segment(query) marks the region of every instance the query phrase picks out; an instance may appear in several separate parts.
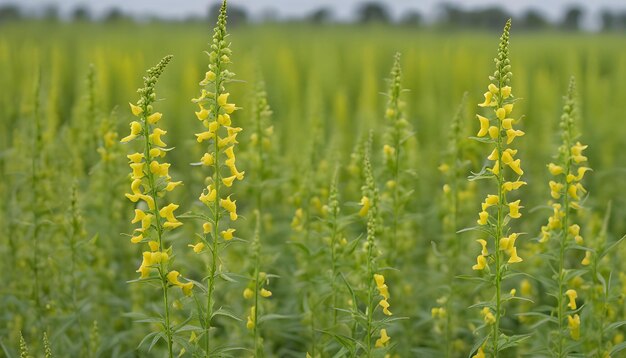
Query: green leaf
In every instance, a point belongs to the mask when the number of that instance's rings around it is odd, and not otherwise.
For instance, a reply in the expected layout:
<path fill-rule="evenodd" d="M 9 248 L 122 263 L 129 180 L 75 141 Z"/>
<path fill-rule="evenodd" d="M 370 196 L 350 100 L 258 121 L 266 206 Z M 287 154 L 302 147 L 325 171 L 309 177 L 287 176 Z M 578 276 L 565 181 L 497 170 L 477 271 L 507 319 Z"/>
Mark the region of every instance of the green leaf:
<path fill-rule="evenodd" d="M 243 321 L 232 312 L 231 311 L 224 308 L 220 308 L 211 315 L 211 319 L 212 319 L 216 316 L 223 316 L 231 318 L 237 321 Z"/>

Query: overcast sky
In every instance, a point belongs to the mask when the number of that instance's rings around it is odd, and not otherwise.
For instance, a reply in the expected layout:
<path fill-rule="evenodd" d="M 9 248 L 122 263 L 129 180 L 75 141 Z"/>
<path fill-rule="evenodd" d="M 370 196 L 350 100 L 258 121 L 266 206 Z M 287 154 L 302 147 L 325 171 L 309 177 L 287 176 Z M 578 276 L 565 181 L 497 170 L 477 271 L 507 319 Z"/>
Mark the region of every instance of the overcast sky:
<path fill-rule="evenodd" d="M 478 8 L 493 5 L 502 6 L 514 14 L 518 14 L 529 8 L 537 9 L 552 19 L 556 19 L 563 13 L 563 9 L 569 5 L 579 5 L 586 9 L 591 16 L 586 20 L 586 25 L 591 26 L 596 22 L 593 18 L 598 16 L 600 9 L 606 9 L 626 11 L 626 0 L 584 0 L 580 1 L 564 0 L 513 0 L 509 1 L 489 0 L 378 0 L 385 3 L 396 17 L 409 10 L 417 10 L 428 17 L 434 15 L 441 4 L 446 3 L 453 3 L 465 8 Z M 136 15 L 155 15 L 173 18 L 183 18 L 193 14 L 200 15 L 206 15 L 208 6 L 217 1 L 203 0 L 97 0 L 91 1 L 77 0 L 0 0 L 0 4 L 18 3 L 30 10 L 42 8 L 42 4 L 56 4 L 64 15 L 80 4 L 88 7 L 96 14 L 101 14 L 113 6 Z M 321 7 L 329 7 L 338 18 L 347 19 L 364 0 L 229 0 L 229 3 L 246 8 L 253 17 L 259 17 L 268 12 L 280 17 L 301 16 Z"/>

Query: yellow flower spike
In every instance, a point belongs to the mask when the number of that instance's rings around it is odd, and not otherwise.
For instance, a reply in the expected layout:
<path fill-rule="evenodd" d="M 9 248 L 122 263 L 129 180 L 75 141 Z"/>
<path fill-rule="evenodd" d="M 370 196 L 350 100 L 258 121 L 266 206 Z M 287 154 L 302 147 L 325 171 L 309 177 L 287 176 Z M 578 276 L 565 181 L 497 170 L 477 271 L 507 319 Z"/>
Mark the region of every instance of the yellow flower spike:
<path fill-rule="evenodd" d="M 498 155 L 500 155 L 495 147 L 493 150 L 487 158 L 487 159 L 491 160 L 495 160 L 494 161 L 499 159 Z"/>
<path fill-rule="evenodd" d="M 384 329 L 384 328 L 380 330 L 380 338 L 377 339 L 375 343 L 375 348 L 382 348 L 388 345 L 391 338 L 392 337 L 388 336 L 386 329 Z"/>
<path fill-rule="evenodd" d="M 489 216 L 488 212 L 485 211 L 481 211 L 479 214 L 479 218 L 476 222 L 480 225 L 486 225 L 488 221 Z"/>
<path fill-rule="evenodd" d="M 202 143 L 203 141 L 215 138 L 215 133 L 210 131 L 207 131 L 200 133 L 194 135 L 197 137 L 197 141 L 198 143 Z"/>
<path fill-rule="evenodd" d="M 517 174 L 520 176 L 522 176 L 524 172 L 521 168 L 521 161 L 522 160 L 518 159 L 508 164 L 511 169 Z"/>
<path fill-rule="evenodd" d="M 206 153 L 202 156 L 201 161 L 202 165 L 206 166 L 210 166 L 214 164 L 214 157 L 212 153 Z"/>
<path fill-rule="evenodd" d="M 211 223 L 207 222 L 206 222 L 204 223 L 203 224 L 203 233 L 206 234 L 211 233 L 213 229 L 213 225 Z"/>
<path fill-rule="evenodd" d="M 507 182 L 503 183 L 503 190 L 506 192 L 510 191 L 517 190 L 522 186 L 527 184 L 526 182 L 522 181 L 516 181 L 514 182 Z"/>
<path fill-rule="evenodd" d="M 164 143 L 160 137 L 164 135 L 168 132 L 159 128 L 155 128 L 152 134 L 150 134 L 149 139 L 151 144 L 161 147 L 166 147 L 166 143 Z"/>
<path fill-rule="evenodd" d="M 477 242 L 482 246 L 481 255 L 484 256 L 488 256 L 489 254 L 487 247 L 487 241 L 483 239 L 479 239 L 475 241 Z"/>
<path fill-rule="evenodd" d="M 581 262 L 581 263 L 583 266 L 587 266 L 591 264 L 591 259 L 592 255 L 591 251 L 586 251 L 585 256 Z"/>
<path fill-rule="evenodd" d="M 482 311 L 481 309 L 481 314 L 483 315 L 484 321 L 486 324 L 491 325 L 495 323 L 496 321 L 495 317 L 491 311 L 488 307 L 483 307 Z"/>
<path fill-rule="evenodd" d="M 254 293 L 254 291 L 253 290 L 249 288 L 245 288 L 243 292 L 243 297 L 246 299 L 251 299 L 253 297 Z"/>
<path fill-rule="evenodd" d="M 506 116 L 506 110 L 503 108 L 498 108 L 496 111 L 496 115 L 499 120 L 504 120 Z"/>
<path fill-rule="evenodd" d="M 144 155 L 143 153 L 132 153 L 134 154 L 127 155 L 127 157 L 130 161 L 132 163 L 141 163 L 142 159 L 143 159 Z"/>
<path fill-rule="evenodd" d="M 564 171 L 562 167 L 553 163 L 549 163 L 548 165 L 548 169 L 551 174 L 551 175 L 556 176 L 560 174 L 564 173 Z"/>
<path fill-rule="evenodd" d="M 138 234 L 140 235 L 133 236 L 131 237 L 130 242 L 134 244 L 136 244 L 140 243 L 143 239 L 144 238 L 142 234 Z"/>
<path fill-rule="evenodd" d="M 265 298 L 271 297 L 272 296 L 272 292 L 268 290 L 267 290 L 264 288 L 263 287 L 260 291 L 260 295 Z"/>
<path fill-rule="evenodd" d="M 201 111 L 195 112 L 195 114 L 198 120 L 203 121 L 208 119 L 210 112 L 206 109 L 204 107 L 200 106 L 200 110 Z"/>
<path fill-rule="evenodd" d="M 576 314 L 572 316 L 568 314 L 568 327 L 570 330 L 570 336 L 575 340 L 579 340 L 580 338 L 580 318 L 578 314 Z"/>
<path fill-rule="evenodd" d="M 485 136 L 488 132 L 489 124 L 489 119 L 483 116 L 479 115 L 476 116 L 478 117 L 480 124 L 480 129 L 478 133 L 477 132 L 477 137 L 481 137 Z"/>
<path fill-rule="evenodd" d="M 201 242 L 194 245 L 193 244 L 189 244 L 188 247 L 191 247 L 195 254 L 196 253 L 201 253 L 203 250 L 205 246 L 205 244 Z"/>
<path fill-rule="evenodd" d="M 135 116 L 140 116 L 142 112 L 143 114 L 143 109 L 140 107 L 131 103 L 129 103 L 131 111 L 131 113 Z"/>
<path fill-rule="evenodd" d="M 156 124 L 162 117 L 162 113 L 156 112 L 146 118 L 146 121 L 150 124 Z"/>
<path fill-rule="evenodd" d="M 507 104 L 502 107 L 504 108 L 507 115 L 509 114 L 513 111 L 514 105 L 513 103 L 509 103 L 511 104 Z"/>
<path fill-rule="evenodd" d="M 500 132 L 498 128 L 499 127 L 494 126 L 490 126 L 488 129 L 488 131 L 490 138 L 495 139 L 497 139 L 499 136 Z"/>
<path fill-rule="evenodd" d="M 509 86 L 504 86 L 503 88 L 502 86 L 501 93 L 503 98 L 506 99 L 511 95 L 511 87 Z"/>
<path fill-rule="evenodd" d="M 472 269 L 475 270 L 483 270 L 486 266 L 487 268 L 487 262 L 486 258 L 482 255 L 478 255 L 477 258 L 477 264 L 472 266 Z"/>
<path fill-rule="evenodd" d="M 489 92 L 485 92 L 484 94 L 484 98 L 485 98 L 484 102 L 480 104 L 477 105 L 481 107 L 487 107 L 496 105 L 495 104 L 495 102 L 493 100 L 493 93 Z"/>
<path fill-rule="evenodd" d="M 520 130 L 507 129 L 506 131 L 507 139 L 507 145 L 511 143 L 516 137 L 520 137 L 524 135 L 526 133 Z"/>
<path fill-rule="evenodd" d="M 576 310 L 577 306 L 576 303 L 577 293 L 576 291 L 572 289 L 568 289 L 565 293 L 565 294 L 568 298 L 569 302 L 567 305 L 571 310 Z"/>
<path fill-rule="evenodd" d="M 509 251 L 510 251 L 510 255 L 511 255 L 508 261 L 509 264 L 522 262 L 523 260 L 522 258 L 517 255 L 517 249 L 516 247 L 512 247 Z"/>
<path fill-rule="evenodd" d="M 233 183 L 233 182 L 237 177 L 237 175 L 232 175 L 232 176 L 224 178 L 222 178 L 222 180 L 223 184 L 227 187 L 231 187 Z"/>
<path fill-rule="evenodd" d="M 225 113 L 223 114 L 218 115 L 217 122 L 220 124 L 224 126 L 230 126 L 232 122 L 230 117 L 229 114 Z"/>
<path fill-rule="evenodd" d="M 383 299 L 379 301 L 379 306 L 381 306 L 385 315 L 390 316 L 392 315 L 392 312 L 387 309 L 391 306 L 390 305 L 387 300 L 388 299 Z"/>
<path fill-rule="evenodd" d="M 502 127 L 507 130 L 508 130 L 512 129 L 512 125 L 514 121 L 514 119 L 512 118 L 506 118 L 502 120 Z"/>
<path fill-rule="evenodd" d="M 178 181 L 174 182 L 170 182 L 166 185 L 165 190 L 168 191 L 168 192 L 173 190 L 178 186 L 182 184 L 182 181 Z"/>
<path fill-rule="evenodd" d="M 359 211 L 359 215 L 362 217 L 366 216 L 371 206 L 371 202 L 369 198 L 367 196 L 363 196 L 360 202 L 361 208 Z"/>
<path fill-rule="evenodd" d="M 512 218 L 517 218 L 521 217 L 521 213 L 519 213 L 519 209 L 522 208 L 524 208 L 519 205 L 521 201 L 522 200 L 517 200 L 508 204 L 510 212 L 509 211 L 509 216 Z"/>
<path fill-rule="evenodd" d="M 236 230 L 231 228 L 221 232 L 221 234 L 224 240 L 227 241 L 232 240 L 233 238 L 233 234 Z"/>
<path fill-rule="evenodd" d="M 491 83 L 493 84 L 489 84 L 488 88 L 489 92 L 491 92 L 493 94 L 497 94 L 499 91 L 499 89 L 495 84 Z"/>

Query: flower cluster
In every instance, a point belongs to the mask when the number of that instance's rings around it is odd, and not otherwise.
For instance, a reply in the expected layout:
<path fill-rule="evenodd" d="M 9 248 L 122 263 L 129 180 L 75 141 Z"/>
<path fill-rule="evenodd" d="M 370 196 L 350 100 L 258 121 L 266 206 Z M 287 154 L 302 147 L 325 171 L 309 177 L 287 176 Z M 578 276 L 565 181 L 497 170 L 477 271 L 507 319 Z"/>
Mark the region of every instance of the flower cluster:
<path fill-rule="evenodd" d="M 143 260 L 137 271 L 142 279 L 149 277 L 151 272 L 156 269 L 163 278 L 168 277 L 174 271 L 168 273 L 165 265 L 169 261 L 171 250 L 163 248 L 163 235 L 166 230 L 172 230 L 182 225 L 177 219 L 173 212 L 180 206 L 172 202 L 160 208 L 158 200 L 181 184 L 181 181 L 173 181 L 169 173 L 170 164 L 163 161 L 169 149 L 162 138 L 167 132 L 158 126 L 163 114 L 154 110 L 152 104 L 156 99 L 154 87 L 165 66 L 170 62 L 172 56 L 167 56 L 158 65 L 148 70 L 148 75 L 144 79 L 145 87 L 138 90 L 141 96 L 136 104 L 129 103 L 131 112 L 138 119 L 131 122 L 129 135 L 123 138 L 121 142 L 126 143 L 139 139 L 143 140 L 143 151 L 127 155 L 131 171 L 131 193 L 127 193 L 126 198 L 135 203 L 142 201 L 146 203 L 147 208 L 136 208 L 134 217 L 131 222 L 135 224 L 139 223 L 141 227 L 135 229 L 130 241 L 134 244 L 147 243 L 150 250 L 143 252 Z M 181 287 L 186 295 L 190 295 L 193 284 L 190 282 Z"/>
<path fill-rule="evenodd" d="M 272 296 L 272 292 L 264 287 L 264 285 L 269 284 L 269 280 L 265 272 L 259 272 L 257 280 L 250 282 L 249 286 L 244 289 L 243 294 L 244 299 L 254 299 L 256 302 L 257 297 L 268 298 Z M 255 328 L 256 324 L 257 314 L 256 307 L 256 303 L 252 306 L 250 310 L 250 314 L 247 318 L 247 322 L 246 326 L 249 330 Z"/>
<path fill-rule="evenodd" d="M 385 315 L 391 316 L 393 314 L 389 310 L 390 305 L 388 301 L 390 296 L 389 294 L 388 287 L 385 283 L 385 279 L 383 275 L 378 274 L 374 274 L 374 278 L 379 295 L 383 297 L 379 302 L 379 306 L 381 306 Z"/>
<path fill-rule="evenodd" d="M 504 207 L 508 208 L 508 217 L 512 219 L 521 218 L 520 207 L 521 200 L 507 201 L 507 193 L 517 190 L 527 182 L 519 180 L 524 173 L 521 167 L 521 159 L 514 159 L 518 151 L 509 147 L 517 137 L 523 136 L 524 132 L 513 127 L 518 121 L 510 116 L 514 108 L 515 98 L 512 93 L 512 88 L 508 85 L 511 75 L 508 54 L 508 42 L 510 22 L 507 22 L 501 40 L 496 63 L 496 71 L 490 78 L 492 82 L 484 94 L 485 101 L 478 106 L 492 109 L 493 115 L 488 117 L 477 115 L 480 124 L 480 128 L 477 134 L 478 140 L 493 144 L 494 148 L 487 159 L 494 162 L 493 166 L 487 169 L 498 182 L 498 192 L 487 196 L 482 204 L 477 223 L 482 226 L 490 226 L 497 235 L 496 240 L 496 249 L 506 252 L 509 256 L 508 264 L 521 262 L 522 260 L 517 254 L 515 242 L 519 234 L 513 233 L 504 238 L 502 227 L 504 219 Z M 480 239 L 482 247 L 481 254 L 477 256 L 477 263 L 471 268 L 475 270 L 482 270 L 488 267 L 487 258 L 489 254 L 486 241 Z M 513 177 L 507 178 L 507 171 L 510 171 Z M 492 208 L 496 209 L 489 214 Z"/>

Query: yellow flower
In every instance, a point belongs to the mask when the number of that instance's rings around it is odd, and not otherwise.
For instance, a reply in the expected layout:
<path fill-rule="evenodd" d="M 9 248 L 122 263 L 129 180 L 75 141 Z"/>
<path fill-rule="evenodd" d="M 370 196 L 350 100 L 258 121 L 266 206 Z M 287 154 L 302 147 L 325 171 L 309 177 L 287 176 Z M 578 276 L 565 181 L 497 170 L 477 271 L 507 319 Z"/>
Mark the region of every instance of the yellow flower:
<path fill-rule="evenodd" d="M 131 163 L 130 166 L 132 170 L 132 179 L 139 179 L 145 176 L 143 171 L 144 167 L 144 163 L 142 162 L 138 162 L 140 163 Z"/>
<path fill-rule="evenodd" d="M 224 126 L 230 126 L 231 124 L 231 119 L 229 115 L 230 114 L 225 113 L 223 114 L 219 114 L 217 120 L 218 123 Z"/>
<path fill-rule="evenodd" d="M 577 193 L 577 186 L 573 185 L 569 185 L 568 190 L 568 195 L 574 199 L 575 200 L 579 200 L 579 197 Z"/>
<path fill-rule="evenodd" d="M 193 282 L 188 282 L 181 285 L 180 286 L 184 295 L 186 296 L 190 296 L 192 292 L 193 286 L 194 286 Z"/>
<path fill-rule="evenodd" d="M 129 103 L 131 110 L 132 114 L 136 116 L 139 116 L 143 111 L 144 110 L 140 107 L 131 103 Z"/>
<path fill-rule="evenodd" d="M 146 121 L 151 124 L 155 124 L 162 118 L 162 114 L 158 112 L 155 112 L 146 118 Z"/>
<path fill-rule="evenodd" d="M 507 144 L 509 144 L 517 137 L 523 136 L 525 134 L 523 131 L 519 130 L 508 129 L 506 130 L 507 140 Z"/>
<path fill-rule="evenodd" d="M 233 220 L 233 214 L 234 214 L 236 218 L 236 201 L 232 201 L 230 198 L 230 194 L 226 199 L 220 199 L 220 206 L 225 209 L 225 210 L 231 214 L 231 220 Z"/>
<path fill-rule="evenodd" d="M 516 159 L 508 164 L 511 169 L 517 174 L 520 176 L 522 176 L 524 172 L 521 168 L 521 161 L 520 159 Z"/>
<path fill-rule="evenodd" d="M 199 112 L 195 112 L 195 114 L 198 120 L 202 121 L 206 120 L 209 116 L 210 112 L 206 109 L 204 107 L 200 106 L 200 110 Z"/>
<path fill-rule="evenodd" d="M 580 318 L 578 314 L 573 315 L 575 316 L 568 315 L 568 327 L 570 330 L 570 336 L 575 340 L 579 340 L 580 336 Z"/>
<path fill-rule="evenodd" d="M 587 160 L 587 157 L 586 157 L 582 155 L 582 151 L 588 147 L 587 145 L 583 145 L 579 142 L 577 142 L 571 149 L 572 161 L 573 159 L 575 163 L 579 163 L 583 162 Z"/>
<path fill-rule="evenodd" d="M 213 185 L 208 185 L 207 187 L 207 191 L 206 195 L 204 191 L 200 194 L 199 200 L 208 206 L 209 205 L 216 200 L 216 196 L 217 192 L 216 191 L 213 187 Z"/>
<path fill-rule="evenodd" d="M 576 243 L 580 245 L 581 244 L 583 243 L 583 239 L 581 235 L 580 237 L 580 226 L 576 224 L 572 224 L 568 229 L 568 233 L 572 236 L 573 236 Z"/>
<path fill-rule="evenodd" d="M 231 228 L 221 232 L 222 237 L 223 235 L 224 240 L 228 241 L 233 239 L 233 234 L 236 230 Z"/>
<path fill-rule="evenodd" d="M 393 314 L 387 309 L 391 306 L 390 305 L 386 299 L 383 299 L 379 301 L 379 305 L 382 307 L 384 315 L 390 316 Z"/>
<path fill-rule="evenodd" d="M 136 244 L 140 243 L 143 239 L 143 234 L 138 234 L 140 235 L 132 236 L 130 240 L 132 242 L 130 243 Z"/>
<path fill-rule="evenodd" d="M 481 313 L 483 316 L 484 322 L 489 325 L 494 324 L 496 321 L 495 317 L 491 311 L 488 307 L 483 307 L 482 311 L 481 309 Z"/>
<path fill-rule="evenodd" d="M 511 87 L 509 86 L 504 86 L 506 87 L 502 87 L 501 92 L 502 96 L 504 99 L 508 98 L 511 94 Z"/>
<path fill-rule="evenodd" d="M 232 175 L 232 176 L 224 178 L 222 178 L 222 180 L 223 184 L 227 187 L 231 187 L 233 183 L 233 182 L 237 177 L 237 175 Z"/>
<path fill-rule="evenodd" d="M 125 137 L 120 141 L 123 143 L 128 142 L 134 139 L 140 134 L 142 130 L 142 124 L 136 121 L 134 121 L 130 123 L 131 134 L 126 137 Z"/>
<path fill-rule="evenodd" d="M 511 104 L 507 104 L 502 107 L 505 109 L 507 115 L 511 113 L 513 111 L 514 105 L 513 103 L 509 103 Z"/>
<path fill-rule="evenodd" d="M 159 176 L 166 176 L 166 178 L 169 174 L 169 169 L 170 165 L 169 163 L 165 163 L 161 164 L 156 161 L 152 161 L 149 166 L 151 173 L 152 173 Z"/>
<path fill-rule="evenodd" d="M 272 292 L 268 290 L 267 290 L 264 288 L 263 287 L 260 291 L 260 295 L 265 298 L 271 297 L 272 296 Z"/>
<path fill-rule="evenodd" d="M 488 221 L 489 214 L 485 211 L 481 211 L 479 214 L 479 218 L 476 222 L 480 225 L 486 225 Z"/>
<path fill-rule="evenodd" d="M 144 154 L 142 153 L 137 153 L 139 152 L 128 155 L 127 156 L 131 163 L 141 163 L 142 159 L 144 156 Z"/>
<path fill-rule="evenodd" d="M 472 269 L 475 270 L 483 270 L 487 265 L 487 261 L 483 255 L 478 255 L 477 258 L 477 264 L 472 266 Z"/>
<path fill-rule="evenodd" d="M 245 288 L 243 292 L 243 297 L 246 299 L 251 299 L 253 297 L 254 293 L 254 291 L 253 290 L 249 288 Z"/>
<path fill-rule="evenodd" d="M 168 132 L 159 128 L 155 128 L 152 134 L 150 134 L 149 139 L 151 144 L 153 144 L 157 146 L 163 147 L 167 146 L 165 145 L 167 144 L 162 141 L 161 136 L 166 134 Z"/>
<path fill-rule="evenodd" d="M 495 175 L 498 175 L 500 171 L 500 161 L 498 160 L 496 160 L 493 167 L 493 168 L 488 169 Z"/>
<path fill-rule="evenodd" d="M 549 181 L 549 185 L 551 192 L 551 194 L 552 198 L 557 199 L 559 199 L 561 195 L 561 191 L 563 190 L 563 184 L 555 182 L 556 181 Z"/>
<path fill-rule="evenodd" d="M 207 222 L 203 223 L 203 233 L 206 234 L 211 232 L 213 228 L 212 224 L 210 222 Z"/>
<path fill-rule="evenodd" d="M 166 276 L 168 281 L 173 285 L 179 286 L 183 284 L 178 279 L 178 278 L 180 274 L 179 272 L 174 270 L 175 271 L 170 271 Z"/>
<path fill-rule="evenodd" d="M 189 243 L 188 247 L 191 247 L 195 253 L 201 253 L 205 246 L 205 244 L 201 242 L 194 245 L 190 244 Z"/>
<path fill-rule="evenodd" d="M 255 310 L 256 312 L 255 306 L 252 306 L 250 310 L 250 314 L 247 318 L 247 322 L 246 326 L 248 329 L 252 329 L 255 327 L 255 323 L 254 319 L 255 315 Z"/>
<path fill-rule="evenodd" d="M 486 358 L 485 353 L 483 349 L 483 347 L 480 347 L 476 353 L 476 354 L 471 357 L 472 358 Z"/>
<path fill-rule="evenodd" d="M 171 203 L 170 204 L 164 207 L 159 210 L 159 215 L 167 220 L 167 222 L 163 224 L 164 229 L 165 228 L 172 228 L 172 229 L 182 225 L 182 223 L 178 221 L 175 217 L 173 213 L 173 212 L 180 206 L 175 204 Z"/>
<path fill-rule="evenodd" d="M 487 158 L 487 159 L 492 160 L 498 160 L 499 158 L 499 154 L 496 147 L 493 150 Z"/>
<path fill-rule="evenodd" d="M 564 171 L 562 167 L 553 163 L 549 163 L 548 165 L 548 169 L 551 174 L 551 175 L 556 176 L 560 174 L 564 173 Z"/>
<path fill-rule="evenodd" d="M 480 122 L 480 129 L 478 133 L 477 132 L 477 137 L 481 137 L 485 136 L 488 132 L 489 124 L 489 119 L 480 115 L 477 115 L 478 118 Z"/>
<path fill-rule="evenodd" d="M 160 246 L 158 242 L 156 241 L 149 241 L 148 244 L 150 248 L 150 250 L 154 252 L 158 251 Z"/>
<path fill-rule="evenodd" d="M 579 167 L 577 170 L 577 175 L 569 174 L 567 177 L 567 182 L 569 183 L 573 181 L 581 181 L 583 178 L 585 173 L 591 169 L 587 167 Z"/>
<path fill-rule="evenodd" d="M 375 343 L 375 348 L 382 348 L 388 345 L 389 342 L 391 338 L 388 335 L 386 329 L 384 329 L 384 328 L 380 330 L 380 338 L 377 339 Z"/>
<path fill-rule="evenodd" d="M 149 276 L 150 268 L 150 266 L 153 264 L 152 259 L 152 253 L 147 251 L 142 253 L 143 260 L 140 266 L 136 272 L 140 273 L 140 278 L 145 278 Z"/>
<path fill-rule="evenodd" d="M 493 84 L 489 84 L 488 88 L 489 92 L 491 92 L 493 94 L 497 94 L 499 92 L 499 88 L 497 86 L 492 83 Z"/>
<path fill-rule="evenodd" d="M 385 299 L 389 299 L 389 296 L 388 287 L 385 283 L 385 279 L 383 275 L 378 274 L 374 274 L 374 279 L 378 290 L 380 295 L 384 297 Z"/>
<path fill-rule="evenodd" d="M 512 125 L 514 121 L 514 119 L 510 118 L 506 118 L 502 120 L 502 127 L 507 130 L 508 130 L 512 129 Z"/>
<path fill-rule="evenodd" d="M 478 106 L 483 107 L 495 106 L 497 102 L 493 101 L 493 93 L 489 92 L 485 92 L 484 94 L 485 100 L 484 102 L 478 105 Z"/>
<path fill-rule="evenodd" d="M 516 181 L 514 182 L 507 182 L 503 183 L 503 191 L 505 191 L 505 192 L 519 189 L 520 187 L 527 184 L 526 182 L 522 181 Z"/>
<path fill-rule="evenodd" d="M 359 215 L 363 217 L 366 216 L 371 206 L 371 202 L 369 198 L 367 196 L 363 196 L 361 199 L 360 204 L 362 206 L 360 210 L 359 211 Z"/>
<path fill-rule="evenodd" d="M 582 265 L 586 266 L 590 265 L 591 261 L 591 257 L 592 255 L 591 251 L 586 251 L 585 256 L 581 262 Z"/>
<path fill-rule="evenodd" d="M 202 143 L 204 140 L 208 140 L 214 138 L 215 138 L 215 133 L 211 131 L 207 131 L 200 133 L 194 135 L 197 137 L 197 141 L 198 143 Z"/>
<path fill-rule="evenodd" d="M 576 291 L 572 289 L 568 289 L 565 293 L 569 300 L 569 302 L 567 306 L 572 310 L 576 310 L 577 306 L 576 303 L 577 293 Z"/>
<path fill-rule="evenodd" d="M 494 126 L 490 126 L 488 129 L 489 136 L 493 139 L 497 139 L 499 136 L 500 132 L 498 128 L 499 127 Z"/>
<path fill-rule="evenodd" d="M 521 200 L 517 200 L 508 204 L 510 212 L 509 215 L 512 218 L 517 218 L 521 217 L 521 213 L 519 213 L 519 209 L 522 208 L 519 204 L 520 204 Z"/>
<path fill-rule="evenodd" d="M 504 108 L 498 108 L 496 111 L 496 115 L 498 119 L 503 120 L 504 120 L 506 116 L 506 112 Z"/>
<path fill-rule="evenodd" d="M 178 181 L 174 182 L 168 182 L 168 183 L 165 188 L 166 191 L 170 191 L 174 190 L 177 186 L 182 184 L 182 181 Z"/>
<path fill-rule="evenodd" d="M 478 239 L 480 240 L 476 240 L 480 245 L 481 243 L 482 248 L 481 253 L 482 256 L 487 256 L 489 255 L 487 247 L 487 241 L 483 239 Z"/>
<path fill-rule="evenodd" d="M 522 258 L 517 255 L 517 249 L 516 247 L 512 247 L 509 251 L 511 256 L 510 257 L 508 261 L 509 264 L 522 262 L 523 260 Z"/>

